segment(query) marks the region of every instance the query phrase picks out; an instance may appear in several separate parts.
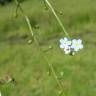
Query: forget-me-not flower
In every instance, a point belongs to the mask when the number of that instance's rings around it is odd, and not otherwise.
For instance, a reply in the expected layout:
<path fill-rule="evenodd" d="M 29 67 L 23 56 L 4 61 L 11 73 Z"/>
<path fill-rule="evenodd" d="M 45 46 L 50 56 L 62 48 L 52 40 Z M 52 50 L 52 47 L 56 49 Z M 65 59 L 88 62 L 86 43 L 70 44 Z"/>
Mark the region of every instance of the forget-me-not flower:
<path fill-rule="evenodd" d="M 60 48 L 64 49 L 65 54 L 68 54 L 72 51 L 70 49 L 71 41 L 67 39 L 69 38 L 66 37 L 62 39 L 60 39 Z"/>
<path fill-rule="evenodd" d="M 60 48 L 67 48 L 70 44 L 71 46 L 71 40 L 70 42 L 66 36 L 64 39 L 60 39 Z"/>
<path fill-rule="evenodd" d="M 64 50 L 65 54 L 70 54 L 74 55 L 75 53 L 76 52 L 83 48 L 82 40 L 80 39 L 77 40 L 77 39 L 70 40 L 66 37 L 62 38 L 64 39 L 60 39 L 60 48 Z"/>
<path fill-rule="evenodd" d="M 81 39 L 75 40 L 77 39 L 73 39 L 72 42 L 71 48 L 75 51 L 78 51 L 83 48 L 82 40 Z"/>

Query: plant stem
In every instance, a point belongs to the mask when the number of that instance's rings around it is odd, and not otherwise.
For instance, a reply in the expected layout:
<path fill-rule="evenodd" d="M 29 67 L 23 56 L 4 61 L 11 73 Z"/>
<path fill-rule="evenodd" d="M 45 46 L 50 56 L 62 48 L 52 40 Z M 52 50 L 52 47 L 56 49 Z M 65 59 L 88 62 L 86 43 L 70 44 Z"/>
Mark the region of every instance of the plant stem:
<path fill-rule="evenodd" d="M 48 60 L 40 46 L 38 41 L 34 34 L 30 21 L 27 15 L 26 16 L 19 2 L 17 1 L 19 0 L 15 0 L 15 2 L 18 7 L 22 13 L 25 19 L 30 31 L 35 43 L 36 43 L 36 44 L 38 48 L 41 53 L 41 54 L 46 61 L 46 62 L 48 65 L 57 83 L 60 88 L 60 89 L 63 94 L 61 95 L 65 96 L 64 92 L 63 87 L 58 79 L 55 71 L 52 65 L 53 64 L 50 64 Z"/>
<path fill-rule="evenodd" d="M 32 29 L 30 21 L 28 17 L 24 12 L 18 0 L 15 0 L 15 2 L 17 6 L 17 8 L 15 9 L 19 8 L 23 15 L 27 23 L 31 33 L 32 37 L 33 37 L 34 34 Z M 17 11 L 18 10 L 16 10 L 16 11 Z M 16 12 L 16 14 L 17 14 L 17 13 Z"/>
<path fill-rule="evenodd" d="M 66 30 L 65 30 L 64 26 L 59 18 L 56 13 L 54 9 L 48 0 L 45 0 L 45 1 L 49 7 L 56 18 L 58 22 L 66 36 L 70 39 L 70 37 Z"/>

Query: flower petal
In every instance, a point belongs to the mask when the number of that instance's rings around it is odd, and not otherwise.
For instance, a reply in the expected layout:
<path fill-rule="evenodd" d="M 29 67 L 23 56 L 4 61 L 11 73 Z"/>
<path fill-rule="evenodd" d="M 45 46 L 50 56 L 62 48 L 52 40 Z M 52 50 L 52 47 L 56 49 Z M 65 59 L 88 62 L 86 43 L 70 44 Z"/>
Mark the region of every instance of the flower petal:
<path fill-rule="evenodd" d="M 68 45 L 72 45 L 70 44 L 73 42 L 69 41 L 67 43 Z"/>
<path fill-rule="evenodd" d="M 64 39 L 60 39 L 60 43 L 64 43 Z"/>
<path fill-rule="evenodd" d="M 81 44 L 82 42 L 82 40 L 80 39 L 78 39 L 78 43 Z"/>
<path fill-rule="evenodd" d="M 72 50 L 73 49 L 76 47 L 73 43 L 71 46 Z"/>
<path fill-rule="evenodd" d="M 72 41 L 72 45 L 74 43 L 75 44 L 78 42 L 76 41 L 78 40 L 74 39 Z"/>
<path fill-rule="evenodd" d="M 65 42 L 69 40 L 68 39 L 67 37 L 64 37 L 64 40 Z"/>
<path fill-rule="evenodd" d="M 72 50 L 67 50 L 66 49 L 65 54 L 69 54 L 71 51 Z"/>
<path fill-rule="evenodd" d="M 73 50 L 77 52 L 78 50 L 79 52 L 79 48 L 77 47 Z"/>
<path fill-rule="evenodd" d="M 81 50 L 82 48 L 83 50 L 83 44 L 82 44 L 79 46 Z"/>
<path fill-rule="evenodd" d="M 65 48 L 64 44 L 60 44 L 60 48 Z"/>

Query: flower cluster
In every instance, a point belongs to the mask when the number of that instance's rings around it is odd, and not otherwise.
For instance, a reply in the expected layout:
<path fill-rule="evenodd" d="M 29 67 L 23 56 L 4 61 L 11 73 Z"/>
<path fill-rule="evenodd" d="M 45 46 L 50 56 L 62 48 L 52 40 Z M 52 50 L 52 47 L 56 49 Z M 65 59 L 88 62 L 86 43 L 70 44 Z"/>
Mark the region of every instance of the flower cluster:
<path fill-rule="evenodd" d="M 74 53 L 82 49 L 83 49 L 83 47 L 82 40 L 80 39 L 76 39 L 70 40 L 66 37 L 65 37 L 61 39 L 60 40 L 60 48 L 63 49 L 64 49 L 65 54 L 70 54 L 74 55 Z"/>

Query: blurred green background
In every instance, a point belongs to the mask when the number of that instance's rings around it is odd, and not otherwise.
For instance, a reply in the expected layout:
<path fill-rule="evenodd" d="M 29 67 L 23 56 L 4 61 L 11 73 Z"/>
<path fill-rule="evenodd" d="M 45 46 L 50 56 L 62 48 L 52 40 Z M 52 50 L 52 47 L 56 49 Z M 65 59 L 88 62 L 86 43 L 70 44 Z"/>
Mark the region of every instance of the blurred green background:
<path fill-rule="evenodd" d="M 63 88 L 65 92 L 65 96 L 96 96 L 96 0 L 50 0 L 50 1 L 68 32 L 71 37 L 74 38 L 81 38 L 83 41 L 84 45 L 84 49 L 76 54 L 77 55 L 73 56 L 64 55 L 64 53 L 59 47 L 59 39 L 65 36 L 51 11 L 48 9 L 47 11 L 45 8 L 43 0 L 25 0 L 21 3 L 23 10 L 24 8 L 25 12 L 29 17 L 30 18 L 32 27 L 33 27 L 34 33 L 40 44 L 40 47 L 44 50 L 48 49 L 49 46 L 52 46 L 52 49 L 46 52 L 45 53 L 50 63 L 52 63 L 58 77 L 62 84 L 64 88 Z M 42 56 L 40 50 L 39 52 L 38 48 L 34 42 L 31 43 L 33 44 L 28 44 L 28 41 L 32 39 L 31 35 L 25 20 L 19 10 L 18 12 L 18 16 L 19 17 L 15 18 L 15 12 L 16 6 L 14 2 L 11 2 L 2 7 L 0 4 L 0 78 L 4 77 L 4 76 L 9 74 L 15 78 L 16 82 L 16 84 L 12 83 L 10 83 L 2 85 L 0 83 L 0 91 L 2 92 L 2 96 L 59 96 L 60 89 L 57 84 L 52 74 L 50 75 L 47 74 L 48 70 L 49 70 L 48 65 Z M 61 72 L 64 72 L 63 76 L 60 75 Z"/>

